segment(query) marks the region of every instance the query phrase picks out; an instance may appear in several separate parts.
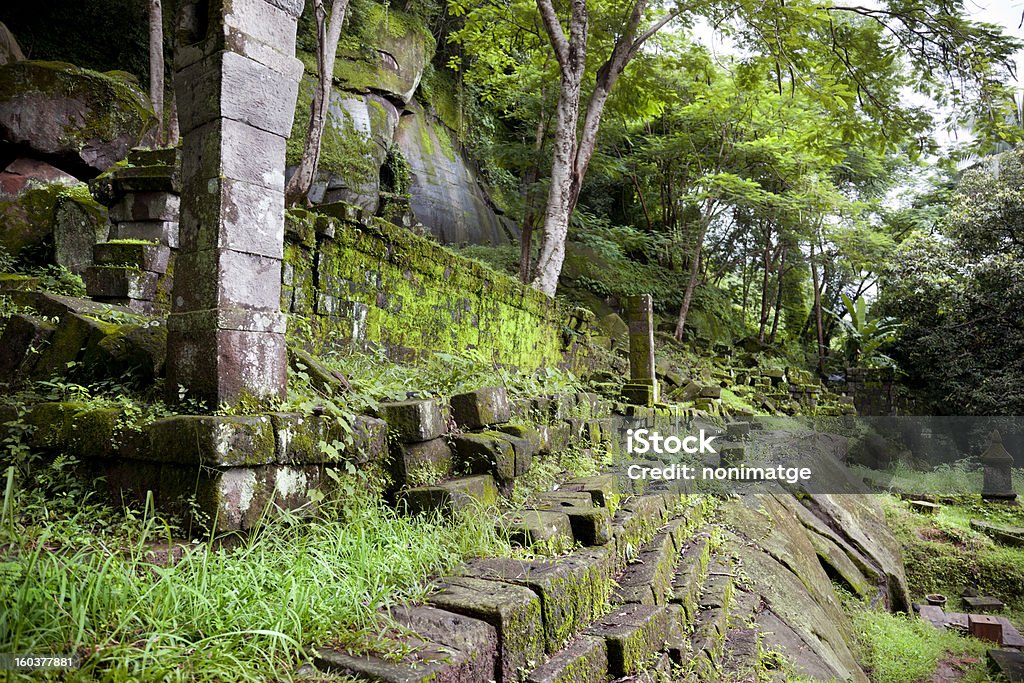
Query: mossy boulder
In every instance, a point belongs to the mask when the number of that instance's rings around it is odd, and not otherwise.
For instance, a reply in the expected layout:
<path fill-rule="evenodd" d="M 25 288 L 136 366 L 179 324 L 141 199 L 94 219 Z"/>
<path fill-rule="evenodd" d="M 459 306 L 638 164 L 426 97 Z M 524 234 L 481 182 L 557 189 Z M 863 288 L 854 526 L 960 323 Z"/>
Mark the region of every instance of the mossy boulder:
<path fill-rule="evenodd" d="M 147 98 L 128 74 L 113 72 L 104 74 L 61 62 L 22 61 L 0 66 L 0 136 L 8 142 L 28 148 L 41 157 L 61 160 L 66 168 L 73 168 L 88 176 L 101 172 L 126 156 L 130 148 L 146 140 L 154 129 L 156 120 Z"/>
<path fill-rule="evenodd" d="M 0 201 L 0 243 L 9 254 L 28 264 L 38 265 L 55 264 L 64 266 L 76 273 L 82 273 L 92 262 L 92 251 L 95 244 L 106 239 L 109 231 L 107 211 L 90 196 L 87 185 L 80 183 L 70 187 L 62 183 L 56 183 L 30 189 L 15 197 Z"/>

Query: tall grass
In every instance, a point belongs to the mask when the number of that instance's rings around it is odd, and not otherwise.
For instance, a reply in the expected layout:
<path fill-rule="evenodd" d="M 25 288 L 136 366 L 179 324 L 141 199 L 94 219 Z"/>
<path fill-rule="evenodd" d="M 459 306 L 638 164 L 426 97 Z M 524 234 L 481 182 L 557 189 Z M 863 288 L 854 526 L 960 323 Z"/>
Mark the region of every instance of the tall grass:
<path fill-rule="evenodd" d="M 136 534 L 79 532 L 93 526 L 94 508 L 58 522 L 38 524 L 13 537 L 7 533 L 0 568 L 0 652 L 33 653 L 80 653 L 84 665 L 66 680 L 266 681 L 288 680 L 313 647 L 327 644 L 365 646 L 382 626 L 378 610 L 397 601 L 421 597 L 432 576 L 448 571 L 469 555 L 506 555 L 511 549 L 496 534 L 493 516 L 477 512 L 446 519 L 439 516 L 403 517 L 369 497 L 348 504 L 338 517 L 301 521 L 281 512 L 235 549 L 199 545 L 174 566 L 161 567 L 146 563 L 144 542 L 159 527 L 150 518 Z"/>

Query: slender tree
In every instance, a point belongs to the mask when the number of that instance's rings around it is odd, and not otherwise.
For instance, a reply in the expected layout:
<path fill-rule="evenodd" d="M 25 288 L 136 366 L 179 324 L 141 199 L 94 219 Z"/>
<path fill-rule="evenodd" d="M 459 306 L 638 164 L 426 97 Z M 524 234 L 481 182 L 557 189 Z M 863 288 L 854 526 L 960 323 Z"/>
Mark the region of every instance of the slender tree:
<path fill-rule="evenodd" d="M 161 145 L 167 142 L 166 125 L 164 115 L 165 69 L 162 0 L 149 0 L 149 87 L 151 103 L 158 123 L 157 132 L 157 144 Z"/>
<path fill-rule="evenodd" d="M 333 0 L 328 17 L 328 13 L 324 0 L 313 0 L 318 49 L 317 54 L 318 75 L 311 105 L 306 137 L 300 162 L 285 189 L 286 201 L 290 206 L 305 201 L 312 186 L 319 164 L 323 135 L 326 128 L 337 48 L 349 0 Z"/>

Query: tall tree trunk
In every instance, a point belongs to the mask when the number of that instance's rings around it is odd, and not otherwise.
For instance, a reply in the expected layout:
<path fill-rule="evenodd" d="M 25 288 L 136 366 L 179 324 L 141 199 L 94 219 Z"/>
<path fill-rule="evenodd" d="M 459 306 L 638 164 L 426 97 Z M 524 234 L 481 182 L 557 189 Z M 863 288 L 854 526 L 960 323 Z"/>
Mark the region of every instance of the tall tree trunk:
<path fill-rule="evenodd" d="M 293 205 L 305 200 L 312 186 L 319 164 L 323 134 L 326 127 L 337 47 L 349 0 L 333 0 L 328 24 L 324 0 L 314 0 L 314 6 L 318 43 L 318 78 L 311 104 L 306 138 L 300 163 L 285 188 L 286 204 Z"/>
<path fill-rule="evenodd" d="M 758 341 L 762 343 L 765 341 L 765 337 L 768 317 L 769 313 L 769 289 L 771 266 L 772 261 L 771 256 L 771 243 L 770 232 L 766 231 L 765 243 L 762 254 L 762 266 L 763 270 L 761 298 L 759 317 L 759 324 Z"/>
<path fill-rule="evenodd" d="M 543 107 L 538 120 L 535 136 L 534 146 L 535 162 L 528 170 L 524 179 L 526 188 L 525 207 L 521 238 L 521 249 L 519 265 L 519 273 L 520 281 L 526 284 L 530 283 L 532 268 L 532 236 L 537 219 L 536 203 L 537 195 L 535 186 L 540 177 L 539 157 L 542 150 L 547 128 Z"/>
<path fill-rule="evenodd" d="M 787 252 L 787 247 L 782 244 L 776 287 L 776 300 L 772 326 L 769 338 L 769 343 L 774 344 L 776 339 L 782 305 L 783 291 L 783 283 Z"/>
<path fill-rule="evenodd" d="M 165 70 L 162 0 L 149 0 L 149 87 L 151 103 L 158 123 L 157 130 L 157 145 L 163 145 L 167 141 L 166 124 L 164 117 Z"/>
<path fill-rule="evenodd" d="M 812 242 L 810 252 L 810 262 L 812 274 L 812 282 L 814 297 L 814 313 L 817 337 L 818 355 L 818 369 L 820 374 L 824 376 L 825 351 L 821 292 L 823 283 L 819 283 L 817 263 L 815 256 L 815 243 Z"/>
<path fill-rule="evenodd" d="M 682 340 L 689 311 L 695 291 L 700 279 L 700 270 L 703 248 L 703 241 L 709 224 L 703 221 L 698 231 L 690 264 L 687 284 L 677 320 L 674 336 L 678 340 Z"/>
<path fill-rule="evenodd" d="M 575 208 L 585 174 L 594 151 L 603 111 L 611 92 L 626 66 L 644 43 L 678 13 L 668 13 L 641 35 L 636 34 L 650 0 L 636 0 L 607 60 L 600 67 L 580 125 L 582 83 L 585 70 L 589 19 L 586 0 L 571 0 L 568 38 L 564 31 L 552 0 L 536 0 L 543 24 L 560 67 L 560 75 L 551 181 L 544 217 L 544 234 L 535 276 L 532 285 L 549 296 L 554 296 L 563 261 L 570 217 Z"/>

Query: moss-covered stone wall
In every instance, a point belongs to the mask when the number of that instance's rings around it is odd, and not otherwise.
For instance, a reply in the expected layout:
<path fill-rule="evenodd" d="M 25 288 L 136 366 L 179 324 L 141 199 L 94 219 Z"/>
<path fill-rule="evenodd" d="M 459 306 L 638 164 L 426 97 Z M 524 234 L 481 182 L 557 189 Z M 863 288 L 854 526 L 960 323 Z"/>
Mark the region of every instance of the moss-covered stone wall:
<path fill-rule="evenodd" d="M 427 351 L 458 352 L 477 350 L 494 361 L 531 371 L 541 367 L 567 367 L 579 370 L 586 362 L 586 350 L 592 316 L 581 310 L 568 311 L 556 302 L 510 277 L 459 255 L 430 240 L 376 218 L 362 218 L 354 209 L 331 217 L 295 209 L 287 214 L 282 310 L 293 314 L 292 331 L 299 331 L 306 320 L 311 344 L 316 350 L 353 343 L 378 345 L 394 358 L 408 358 Z"/>

